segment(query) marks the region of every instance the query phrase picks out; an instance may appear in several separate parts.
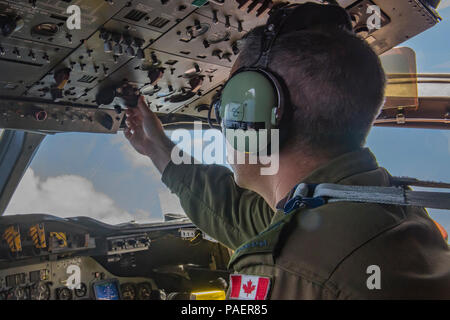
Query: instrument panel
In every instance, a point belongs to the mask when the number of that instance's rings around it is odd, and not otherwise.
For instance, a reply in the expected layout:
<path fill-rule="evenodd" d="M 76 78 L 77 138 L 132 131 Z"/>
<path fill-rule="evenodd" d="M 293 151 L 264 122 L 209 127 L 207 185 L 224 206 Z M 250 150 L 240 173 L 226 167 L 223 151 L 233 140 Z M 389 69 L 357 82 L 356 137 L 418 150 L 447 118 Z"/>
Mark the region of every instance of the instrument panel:
<path fill-rule="evenodd" d="M 164 300 L 166 295 L 164 291 L 157 288 L 153 279 L 137 277 L 116 277 L 105 269 L 92 258 L 88 257 L 75 257 L 73 258 L 7 269 L 0 270 L 0 300 L 84 300 L 88 299 L 107 300 Z M 72 286 L 68 283 L 79 275 L 79 281 Z"/>
<path fill-rule="evenodd" d="M 73 300 L 88 299 L 111 300 L 164 300 L 182 296 L 189 299 L 190 293 L 199 288 L 217 288 L 212 283 L 219 278 L 228 279 L 229 272 L 227 268 L 230 254 L 227 249 L 192 225 L 189 220 L 180 218 L 149 224 L 135 224 L 109 225 L 87 217 L 62 218 L 40 214 L 0 216 L 0 300 Z"/>

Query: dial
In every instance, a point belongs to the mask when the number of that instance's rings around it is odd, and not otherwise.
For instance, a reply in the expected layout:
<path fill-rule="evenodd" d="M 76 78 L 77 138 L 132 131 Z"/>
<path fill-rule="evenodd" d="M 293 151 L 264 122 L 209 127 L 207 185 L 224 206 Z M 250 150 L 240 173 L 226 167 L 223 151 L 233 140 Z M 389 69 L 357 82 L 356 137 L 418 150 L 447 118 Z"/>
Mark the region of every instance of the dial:
<path fill-rule="evenodd" d="M 49 300 L 50 296 L 50 289 L 48 285 L 44 282 L 36 282 L 31 288 L 31 300 Z"/>
<path fill-rule="evenodd" d="M 80 283 L 80 287 L 75 289 L 74 290 L 75 296 L 79 298 L 86 296 L 87 292 L 87 288 L 86 284 L 82 283 Z"/>
<path fill-rule="evenodd" d="M 222 31 L 221 33 L 220 31 L 210 35 L 207 39 L 208 43 L 211 44 L 216 44 L 224 41 L 228 41 L 230 38 L 230 32 L 226 31 Z"/>
<path fill-rule="evenodd" d="M 120 286 L 122 298 L 124 300 L 135 300 L 136 298 L 136 288 L 134 284 L 130 283 L 125 283 Z"/>
<path fill-rule="evenodd" d="M 191 38 L 189 40 L 193 39 L 207 33 L 210 28 L 209 24 L 205 23 L 199 23 L 199 22 L 193 27 L 188 28 L 187 32 L 186 33 L 189 38 Z"/>
<path fill-rule="evenodd" d="M 62 287 L 64 288 L 60 288 L 56 289 L 55 294 L 58 300 L 72 300 L 73 294 L 72 296 L 72 292 L 69 288 L 65 287 Z"/>
<path fill-rule="evenodd" d="M 147 282 L 142 282 L 144 283 L 139 283 L 137 286 L 137 296 L 139 300 L 149 300 L 151 299 L 151 295 L 152 289 L 151 284 Z"/>
<path fill-rule="evenodd" d="M 3 300 L 7 300 L 7 291 L 4 291 L 0 292 L 0 301 Z"/>
<path fill-rule="evenodd" d="M 37 25 L 32 28 L 31 31 L 32 36 L 36 36 L 37 37 L 41 36 L 48 37 L 52 37 L 56 35 L 59 31 L 59 27 L 56 24 L 52 23 L 43 23 L 38 25 Z"/>
<path fill-rule="evenodd" d="M 8 299 L 11 300 L 25 300 L 26 298 L 26 293 L 25 288 L 21 287 L 17 287 L 13 289 L 12 293 L 12 299 Z"/>

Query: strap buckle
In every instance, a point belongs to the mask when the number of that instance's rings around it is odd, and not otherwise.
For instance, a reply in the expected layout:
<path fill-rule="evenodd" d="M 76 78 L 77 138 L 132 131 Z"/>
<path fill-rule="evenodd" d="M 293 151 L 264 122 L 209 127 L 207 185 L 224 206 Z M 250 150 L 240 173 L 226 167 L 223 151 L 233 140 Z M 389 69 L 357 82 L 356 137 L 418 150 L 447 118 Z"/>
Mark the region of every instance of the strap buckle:
<path fill-rule="evenodd" d="M 326 199 L 320 196 L 316 197 L 313 196 L 317 185 L 311 184 L 306 184 L 302 183 L 297 186 L 294 193 L 293 197 L 285 204 L 284 209 L 284 213 L 288 214 L 295 210 L 299 208 L 309 208 L 311 209 L 319 207 L 327 203 Z"/>

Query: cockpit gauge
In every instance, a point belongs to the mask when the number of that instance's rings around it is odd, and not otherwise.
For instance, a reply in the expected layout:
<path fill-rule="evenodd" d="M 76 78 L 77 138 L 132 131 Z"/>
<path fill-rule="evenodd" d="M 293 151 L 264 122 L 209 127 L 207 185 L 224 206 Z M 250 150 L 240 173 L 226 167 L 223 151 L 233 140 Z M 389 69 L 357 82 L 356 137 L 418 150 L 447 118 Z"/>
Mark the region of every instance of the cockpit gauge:
<path fill-rule="evenodd" d="M 87 292 L 87 287 L 85 283 L 80 283 L 80 284 L 79 288 L 75 288 L 74 291 L 76 297 L 80 298 L 86 296 Z"/>
<path fill-rule="evenodd" d="M 151 300 L 165 300 L 167 299 L 167 295 L 166 294 L 163 290 L 159 289 L 155 290 L 152 290 L 151 295 Z"/>
<path fill-rule="evenodd" d="M 152 288 L 150 283 L 146 282 L 142 282 L 137 285 L 137 298 L 140 300 L 151 300 L 152 294 Z"/>
<path fill-rule="evenodd" d="M 229 40 L 231 35 L 230 32 L 226 31 L 220 31 L 210 35 L 207 39 L 207 42 L 210 44 L 216 44 L 224 41 L 228 41 Z"/>
<path fill-rule="evenodd" d="M 31 29 L 31 35 L 35 37 L 43 36 L 44 37 L 53 37 L 60 31 L 59 26 L 53 23 L 45 22 L 47 23 L 42 23 L 35 26 Z"/>
<path fill-rule="evenodd" d="M 49 300 L 50 298 L 50 294 L 51 294 L 49 286 L 44 282 L 38 282 L 34 284 L 33 284 L 30 289 L 31 300 Z"/>
<path fill-rule="evenodd" d="M 186 33 L 188 37 L 189 41 L 206 33 L 207 33 L 210 27 L 209 24 L 203 23 L 198 22 L 200 21 L 196 21 L 195 26 L 189 26 L 187 29 Z"/>
<path fill-rule="evenodd" d="M 72 292 L 69 288 L 65 287 L 61 287 L 63 288 L 57 288 L 55 291 L 55 295 L 58 300 L 72 300 L 73 297 Z"/>
<path fill-rule="evenodd" d="M 17 287 L 13 289 L 12 294 L 13 295 L 12 300 L 25 300 L 26 298 L 26 289 L 23 287 Z"/>
<path fill-rule="evenodd" d="M 125 283 L 120 286 L 122 298 L 124 300 L 135 300 L 136 298 L 136 288 L 134 284 L 129 283 Z"/>

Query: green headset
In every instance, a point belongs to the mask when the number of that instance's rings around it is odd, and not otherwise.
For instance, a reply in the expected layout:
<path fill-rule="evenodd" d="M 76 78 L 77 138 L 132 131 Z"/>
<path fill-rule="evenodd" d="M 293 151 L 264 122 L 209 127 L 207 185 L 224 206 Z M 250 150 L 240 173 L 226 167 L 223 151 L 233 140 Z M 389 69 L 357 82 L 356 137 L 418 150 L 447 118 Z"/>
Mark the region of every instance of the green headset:
<path fill-rule="evenodd" d="M 282 78 L 268 68 L 271 48 L 279 35 L 295 31 L 304 30 L 317 26 L 328 28 L 340 28 L 352 31 L 352 24 L 349 16 L 345 10 L 338 5 L 326 5 L 308 2 L 303 4 L 294 4 L 281 6 L 271 10 L 268 20 L 264 28 L 264 34 L 262 38 L 261 50 L 257 60 L 251 67 L 244 67 L 236 71 L 215 96 L 212 101 L 208 118 L 211 124 L 210 113 L 214 109 L 216 120 L 221 126 L 223 131 L 227 129 L 233 129 L 234 133 L 230 135 L 225 132 L 225 137 L 235 150 L 248 153 L 259 153 L 265 149 L 268 154 L 272 129 L 280 129 L 283 123 L 292 111 L 292 107 L 289 97 L 289 92 Z M 248 130 L 254 130 L 256 134 L 258 143 L 254 144 L 249 144 Z M 279 130 L 280 149 L 286 139 L 287 130 Z M 240 133 L 245 135 L 245 143 L 238 143 Z M 266 134 L 266 138 L 262 140 L 262 134 Z"/>

